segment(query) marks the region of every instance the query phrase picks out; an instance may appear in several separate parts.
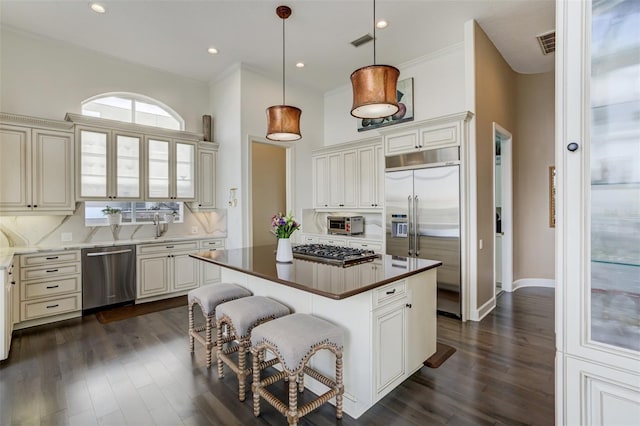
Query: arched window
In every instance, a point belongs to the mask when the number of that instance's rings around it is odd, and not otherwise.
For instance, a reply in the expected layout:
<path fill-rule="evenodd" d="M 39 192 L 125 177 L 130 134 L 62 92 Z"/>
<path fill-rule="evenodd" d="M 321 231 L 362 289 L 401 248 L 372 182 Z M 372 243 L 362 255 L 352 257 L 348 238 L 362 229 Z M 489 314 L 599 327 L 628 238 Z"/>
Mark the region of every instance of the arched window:
<path fill-rule="evenodd" d="M 117 92 L 115 93 L 107 93 L 92 97 L 82 102 L 82 114 L 89 116 L 109 119 L 152 126 L 176 130 L 185 130 L 184 119 L 172 109 L 166 105 L 152 98 L 137 94 L 131 93 Z"/>

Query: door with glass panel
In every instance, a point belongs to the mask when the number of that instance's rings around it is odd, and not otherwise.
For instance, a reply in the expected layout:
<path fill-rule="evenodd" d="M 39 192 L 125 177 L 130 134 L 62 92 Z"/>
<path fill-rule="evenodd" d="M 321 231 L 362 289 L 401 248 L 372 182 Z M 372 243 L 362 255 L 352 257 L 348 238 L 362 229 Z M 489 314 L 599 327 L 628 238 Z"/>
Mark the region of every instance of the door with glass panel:
<path fill-rule="evenodd" d="M 578 2 L 565 0 L 557 3 L 558 42 L 557 89 L 556 193 L 557 289 L 556 423 L 571 425 L 640 425 L 640 3 L 636 0 L 599 0 Z"/>
<path fill-rule="evenodd" d="M 77 187 L 77 199 L 82 200 L 113 200 L 142 199 L 142 139 L 140 135 L 95 128 L 79 127 L 77 131 L 79 143 L 80 172 L 78 176 Z"/>
<path fill-rule="evenodd" d="M 195 200 L 196 152 L 196 146 L 194 142 L 148 137 L 147 142 L 147 199 L 168 200 Z"/>

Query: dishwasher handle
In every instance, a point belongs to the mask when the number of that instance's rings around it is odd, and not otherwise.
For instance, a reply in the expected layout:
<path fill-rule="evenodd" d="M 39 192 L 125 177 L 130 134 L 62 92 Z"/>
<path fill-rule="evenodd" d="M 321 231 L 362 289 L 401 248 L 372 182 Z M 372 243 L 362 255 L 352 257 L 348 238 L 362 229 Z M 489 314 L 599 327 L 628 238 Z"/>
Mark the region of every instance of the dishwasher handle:
<path fill-rule="evenodd" d="M 101 252 L 87 253 L 86 256 L 89 257 L 104 256 L 117 254 L 128 253 L 132 252 L 132 250 L 131 249 L 127 249 L 125 250 L 121 250 L 105 252 Z"/>

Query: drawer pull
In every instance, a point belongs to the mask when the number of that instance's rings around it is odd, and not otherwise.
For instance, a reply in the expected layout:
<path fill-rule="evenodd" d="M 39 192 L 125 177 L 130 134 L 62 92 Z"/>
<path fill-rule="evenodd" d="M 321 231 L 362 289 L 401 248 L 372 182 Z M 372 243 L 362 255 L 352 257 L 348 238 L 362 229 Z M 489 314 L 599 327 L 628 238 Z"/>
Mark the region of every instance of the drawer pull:
<path fill-rule="evenodd" d="M 361 244 L 362 247 L 368 247 L 368 245 L 366 244 Z"/>
<path fill-rule="evenodd" d="M 49 305 L 45 307 L 48 309 L 59 307 L 59 304 L 54 304 L 56 305 Z"/>
<path fill-rule="evenodd" d="M 53 286 L 48 286 L 45 288 L 50 289 L 54 289 L 59 287 L 59 285 L 51 285 Z"/>
<path fill-rule="evenodd" d="M 166 246 L 167 249 L 171 249 L 175 247 L 173 246 Z"/>
<path fill-rule="evenodd" d="M 52 260 L 59 259 L 59 256 L 53 256 L 49 257 L 46 257 L 46 260 Z"/>
<path fill-rule="evenodd" d="M 391 295 L 395 293 L 396 291 L 395 287 L 394 289 L 386 292 L 387 295 Z"/>
<path fill-rule="evenodd" d="M 60 270 L 56 269 L 51 269 L 53 270 L 46 270 L 47 274 L 48 273 L 58 272 Z"/>

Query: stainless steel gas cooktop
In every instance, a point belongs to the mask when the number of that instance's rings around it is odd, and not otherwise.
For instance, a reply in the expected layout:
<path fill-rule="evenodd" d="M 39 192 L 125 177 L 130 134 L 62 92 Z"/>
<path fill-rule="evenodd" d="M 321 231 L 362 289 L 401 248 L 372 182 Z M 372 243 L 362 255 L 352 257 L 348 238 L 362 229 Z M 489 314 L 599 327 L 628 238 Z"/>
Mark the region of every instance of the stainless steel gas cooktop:
<path fill-rule="evenodd" d="M 342 266 L 346 266 L 358 263 L 370 261 L 378 256 L 371 250 L 367 250 L 355 248 L 335 246 L 323 244 L 307 244 L 305 245 L 299 245 L 292 247 L 293 254 L 294 258 L 310 260 Z"/>

